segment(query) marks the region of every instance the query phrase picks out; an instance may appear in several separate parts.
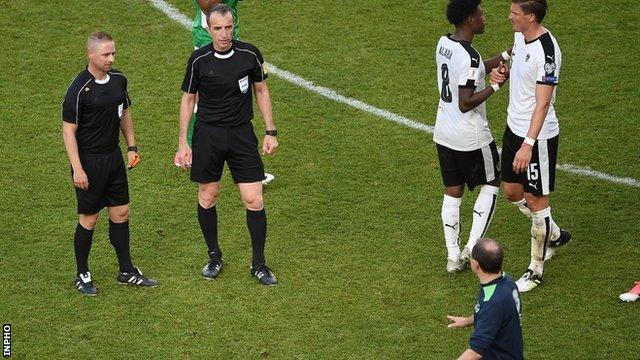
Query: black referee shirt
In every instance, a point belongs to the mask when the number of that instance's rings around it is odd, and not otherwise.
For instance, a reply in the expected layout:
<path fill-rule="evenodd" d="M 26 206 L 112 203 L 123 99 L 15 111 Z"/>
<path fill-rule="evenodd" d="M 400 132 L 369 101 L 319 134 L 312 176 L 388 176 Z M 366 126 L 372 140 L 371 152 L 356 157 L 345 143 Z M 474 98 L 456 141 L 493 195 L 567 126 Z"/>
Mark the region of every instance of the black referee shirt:
<path fill-rule="evenodd" d="M 257 48 L 249 43 L 233 40 L 231 48 L 223 53 L 217 53 L 212 44 L 201 47 L 193 52 L 188 62 L 182 87 L 183 92 L 199 94 L 197 117 L 198 121 L 218 126 L 238 126 L 250 121 L 253 117 L 252 96 L 252 83 L 261 82 L 267 78 L 263 57 Z"/>
<path fill-rule="evenodd" d="M 108 71 L 106 80 L 96 80 L 89 71 L 86 69 L 79 73 L 68 88 L 62 107 L 62 113 L 63 121 L 78 125 L 76 136 L 79 153 L 92 154 L 105 154 L 114 151 L 118 146 L 120 121 L 123 113 L 131 104 L 127 90 L 127 78 L 120 72 L 114 69 Z"/>

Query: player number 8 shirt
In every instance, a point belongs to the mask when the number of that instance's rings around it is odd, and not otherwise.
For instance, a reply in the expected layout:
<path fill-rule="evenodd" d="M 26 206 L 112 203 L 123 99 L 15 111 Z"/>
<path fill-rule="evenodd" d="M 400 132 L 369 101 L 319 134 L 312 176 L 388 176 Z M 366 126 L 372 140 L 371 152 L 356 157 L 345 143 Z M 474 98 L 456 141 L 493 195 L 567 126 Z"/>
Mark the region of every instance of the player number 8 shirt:
<path fill-rule="evenodd" d="M 485 106 L 484 102 L 468 112 L 463 113 L 459 107 L 458 87 L 469 87 L 481 92 L 485 87 L 485 80 L 486 70 L 481 56 L 469 42 L 454 40 L 450 34 L 440 38 L 436 50 L 437 77 L 440 96 L 434 133 L 434 141 L 438 144 L 457 151 L 471 151 L 479 149 L 490 144 L 493 140 L 487 121 Z"/>

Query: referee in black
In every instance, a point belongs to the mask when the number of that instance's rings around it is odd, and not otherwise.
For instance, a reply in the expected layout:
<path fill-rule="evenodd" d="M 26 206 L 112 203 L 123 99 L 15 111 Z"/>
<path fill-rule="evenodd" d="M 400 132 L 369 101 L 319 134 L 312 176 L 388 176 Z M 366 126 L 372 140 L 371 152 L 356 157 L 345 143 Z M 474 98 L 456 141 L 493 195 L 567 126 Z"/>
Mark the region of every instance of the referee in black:
<path fill-rule="evenodd" d="M 77 211 L 79 215 L 79 222 L 76 227 L 74 245 L 77 267 L 76 289 L 83 294 L 91 296 L 98 295 L 88 268 L 88 259 L 91 246 L 94 227 L 98 219 L 100 210 L 106 206 L 109 213 L 109 238 L 117 254 L 120 272 L 117 276 L 117 281 L 124 284 L 154 287 L 159 283 L 155 280 L 146 278 L 138 268 L 134 267 L 130 256 L 129 207 L 128 183 L 121 151 L 119 145 L 119 129 L 127 142 L 129 168 L 133 168 L 139 161 L 138 149 L 135 145 L 133 123 L 129 108 L 131 104 L 127 90 L 127 78 L 120 72 L 112 68 L 116 51 L 114 39 L 107 32 L 93 32 L 87 40 L 88 67 L 75 77 L 68 89 L 62 106 L 63 130 L 64 143 L 71 166 L 77 201 Z"/>
<path fill-rule="evenodd" d="M 265 123 L 266 132 L 262 147 L 262 153 L 273 154 L 278 146 L 269 91 L 265 82 L 267 73 L 262 56 L 257 48 L 248 43 L 232 39 L 233 31 L 233 16 L 231 8 L 223 4 L 213 6 L 206 17 L 213 42 L 194 51 L 188 62 L 182 87 L 183 93 L 180 110 L 180 124 L 178 160 L 184 169 L 191 168 L 191 180 L 199 184 L 197 216 L 208 249 L 209 261 L 201 273 L 207 279 L 216 279 L 223 267 L 223 257 L 218 243 L 216 203 L 220 192 L 220 181 L 225 161 L 228 165 L 234 181 L 238 185 L 246 212 L 246 220 L 251 238 L 253 255 L 251 273 L 261 284 L 271 286 L 277 284 L 277 279 L 265 262 L 264 250 L 267 230 L 266 214 L 264 209 L 261 182 L 264 178 L 263 164 L 258 151 L 258 140 L 253 130 L 252 90 L 255 94 L 256 101 Z M 198 109 L 192 145 L 193 150 L 187 145 L 187 130 L 196 99 L 198 93 Z"/>

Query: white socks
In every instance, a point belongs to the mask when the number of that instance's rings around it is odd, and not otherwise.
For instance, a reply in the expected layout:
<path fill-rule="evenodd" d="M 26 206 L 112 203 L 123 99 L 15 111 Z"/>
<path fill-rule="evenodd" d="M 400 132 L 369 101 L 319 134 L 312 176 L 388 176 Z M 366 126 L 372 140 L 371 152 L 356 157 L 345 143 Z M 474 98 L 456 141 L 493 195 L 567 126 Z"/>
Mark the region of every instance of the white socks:
<path fill-rule="evenodd" d="M 499 191 L 499 188 L 491 185 L 483 185 L 474 205 L 473 214 L 473 220 L 468 242 L 466 246 L 471 250 L 472 250 L 477 240 L 478 239 L 485 236 L 494 214 Z"/>
<path fill-rule="evenodd" d="M 557 232 L 559 237 L 560 229 L 553 221 L 551 214 L 551 208 L 548 207 L 538 212 L 532 212 L 531 243 L 531 261 L 529 267 L 536 274 L 542 275 L 544 264 L 544 258 L 551 235 Z"/>
<path fill-rule="evenodd" d="M 532 219 L 532 213 L 530 209 L 526 206 L 526 201 L 524 198 L 520 200 L 515 202 L 511 202 L 513 205 L 517 206 L 520 211 L 526 216 L 530 219 Z M 550 240 L 554 240 L 553 241 L 557 240 L 560 236 L 560 229 L 550 216 L 551 231 L 551 235 Z"/>
<path fill-rule="evenodd" d="M 441 213 L 446 245 L 449 259 L 457 260 L 460 255 L 459 241 L 460 225 L 460 207 L 462 200 L 461 198 L 455 198 L 445 194 L 443 200 Z"/>

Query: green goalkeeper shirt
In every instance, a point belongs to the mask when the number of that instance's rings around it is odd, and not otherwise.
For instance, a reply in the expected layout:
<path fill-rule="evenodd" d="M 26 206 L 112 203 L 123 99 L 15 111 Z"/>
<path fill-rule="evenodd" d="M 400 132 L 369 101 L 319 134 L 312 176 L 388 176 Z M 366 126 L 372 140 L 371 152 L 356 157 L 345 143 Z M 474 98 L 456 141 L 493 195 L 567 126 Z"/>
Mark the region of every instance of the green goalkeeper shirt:
<path fill-rule="evenodd" d="M 193 0 L 196 12 L 193 23 L 192 34 L 193 44 L 195 48 L 199 48 L 207 44 L 212 42 L 208 29 L 205 13 L 201 9 L 197 1 L 198 0 Z M 233 12 L 234 24 L 233 39 L 238 39 L 238 35 L 239 25 L 237 13 L 237 5 L 239 0 L 223 0 L 220 2 L 229 6 Z"/>

